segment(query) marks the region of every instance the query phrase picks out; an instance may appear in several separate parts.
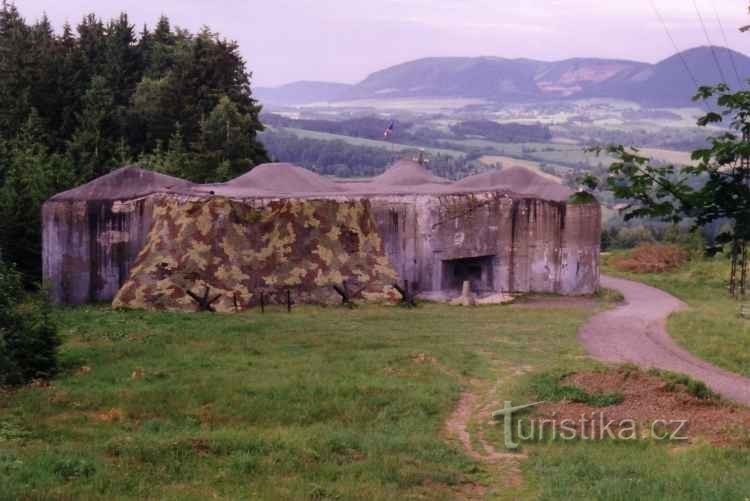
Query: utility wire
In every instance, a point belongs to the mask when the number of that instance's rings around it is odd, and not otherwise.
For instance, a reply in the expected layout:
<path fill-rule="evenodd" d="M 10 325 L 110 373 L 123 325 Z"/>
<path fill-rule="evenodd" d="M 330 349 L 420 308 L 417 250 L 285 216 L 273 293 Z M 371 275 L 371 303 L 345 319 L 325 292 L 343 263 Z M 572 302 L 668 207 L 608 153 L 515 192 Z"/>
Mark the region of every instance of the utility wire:
<path fill-rule="evenodd" d="M 682 62 L 685 69 L 687 73 L 695 84 L 696 88 L 700 86 L 695 76 L 689 66 L 670 31 L 663 17 L 655 4 L 654 0 L 650 0 L 651 5 L 657 17 L 661 23 L 664 28 L 665 32 L 667 36 L 671 42 L 676 54 L 677 54 Z"/>
<path fill-rule="evenodd" d="M 693 0 L 693 4 L 707 41 L 712 55 L 717 68 L 721 79 L 724 84 L 727 84 L 727 80 L 722 68 L 721 64 L 714 46 L 711 41 L 710 36 L 705 23 L 702 15 L 698 6 L 697 0 Z"/>
<path fill-rule="evenodd" d="M 671 42 L 675 51 L 682 63 L 687 73 L 693 82 L 696 89 L 700 87 L 700 84 L 690 68 L 682 52 L 679 48 L 666 23 L 654 0 L 650 0 L 651 5 L 658 19 L 661 23 L 667 36 Z M 700 101 L 707 112 L 710 111 L 708 104 L 704 101 Z"/>
<path fill-rule="evenodd" d="M 720 17 L 718 9 L 715 0 L 711 1 L 716 18 L 716 20 L 720 28 L 722 34 L 726 49 L 729 55 L 732 66 L 740 88 L 744 86 L 743 80 L 740 75 L 738 69 L 735 59 L 734 54 L 729 44 L 727 35 Z"/>

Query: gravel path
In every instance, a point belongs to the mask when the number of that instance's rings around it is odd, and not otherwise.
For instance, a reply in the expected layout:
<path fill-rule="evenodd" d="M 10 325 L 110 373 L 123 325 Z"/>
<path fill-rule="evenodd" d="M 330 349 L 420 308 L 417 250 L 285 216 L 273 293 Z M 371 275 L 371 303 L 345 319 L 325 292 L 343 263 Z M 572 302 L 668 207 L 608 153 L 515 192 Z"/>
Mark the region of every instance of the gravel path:
<path fill-rule="evenodd" d="M 592 356 L 603 361 L 621 363 L 632 363 L 645 368 L 657 368 L 682 373 L 704 382 L 714 391 L 728 399 L 750 406 L 750 380 L 712 365 L 696 357 L 677 345 L 666 332 L 666 319 L 670 314 L 686 307 L 683 302 L 661 290 L 632 281 L 603 276 L 601 282 L 603 287 L 620 291 L 625 297 L 625 305 L 596 315 L 581 329 L 578 336 L 580 341 Z"/>

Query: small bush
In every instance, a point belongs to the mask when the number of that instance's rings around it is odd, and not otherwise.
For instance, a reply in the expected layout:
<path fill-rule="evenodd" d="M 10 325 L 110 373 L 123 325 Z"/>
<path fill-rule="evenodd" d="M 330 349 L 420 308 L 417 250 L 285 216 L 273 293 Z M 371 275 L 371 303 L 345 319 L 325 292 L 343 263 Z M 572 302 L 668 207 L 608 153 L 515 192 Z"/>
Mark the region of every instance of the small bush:
<path fill-rule="evenodd" d="M 637 226 L 616 228 L 611 226 L 606 232 L 608 236 L 608 246 L 617 249 L 631 249 L 643 243 L 653 243 L 657 240 L 652 228 L 642 225 Z"/>
<path fill-rule="evenodd" d="M 78 478 L 84 478 L 92 476 L 97 471 L 94 465 L 91 461 L 82 458 L 62 457 L 52 462 L 52 470 L 57 477 L 63 480 L 70 480 Z"/>
<path fill-rule="evenodd" d="M 23 295 L 20 275 L 13 267 L 0 262 L 0 386 L 10 386 L 24 384 L 36 379 L 50 378 L 57 370 L 57 352 L 60 342 L 55 325 L 51 318 L 50 306 L 46 297 L 40 296 L 20 305 Z"/>
<path fill-rule="evenodd" d="M 690 255 L 682 247 L 675 245 L 653 244 L 642 244 L 623 256 L 615 256 L 610 261 L 612 266 L 621 271 L 626 271 L 636 273 L 659 273 L 671 271 L 678 269 L 688 261 Z"/>
<path fill-rule="evenodd" d="M 574 194 L 569 198 L 568 203 L 572 205 L 580 205 L 587 204 L 596 203 L 597 201 L 596 197 L 590 193 L 585 191 L 579 191 Z"/>

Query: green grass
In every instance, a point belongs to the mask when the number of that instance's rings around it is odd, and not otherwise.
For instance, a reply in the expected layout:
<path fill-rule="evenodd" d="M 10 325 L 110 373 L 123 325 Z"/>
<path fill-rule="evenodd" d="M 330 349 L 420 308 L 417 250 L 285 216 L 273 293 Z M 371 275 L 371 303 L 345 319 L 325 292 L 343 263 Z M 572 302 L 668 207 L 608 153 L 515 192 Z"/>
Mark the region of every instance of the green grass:
<path fill-rule="evenodd" d="M 700 357 L 728 370 L 750 377 L 750 320 L 740 318 L 740 307 L 743 303 L 729 297 L 727 289 L 729 274 L 729 261 L 721 256 L 713 259 L 696 259 L 677 271 L 658 274 L 636 274 L 619 272 L 605 265 L 605 272 L 640 281 L 667 291 L 686 302 L 691 309 L 671 315 L 668 323 L 668 329 L 671 336 L 689 351 Z"/>
<path fill-rule="evenodd" d="M 722 449 L 704 445 L 676 449 L 646 441 L 627 443 L 606 441 L 593 444 L 547 444 L 543 446 L 543 453 L 535 453 L 525 465 L 525 472 L 542 480 L 539 485 L 538 500 L 572 500 L 577 499 L 618 501 L 725 500 L 741 500 L 746 499 L 750 484 L 747 474 L 750 469 L 750 454 L 740 449 Z"/>
<path fill-rule="evenodd" d="M 554 166 L 569 166 L 587 165 L 592 167 L 601 165 L 609 165 L 614 159 L 604 154 L 600 155 L 585 151 L 585 146 L 565 144 L 528 142 L 529 143 L 506 143 L 477 139 L 469 139 L 465 140 L 447 140 L 442 143 L 456 148 L 469 149 L 479 148 L 493 150 L 495 154 L 532 160 Z"/>
<path fill-rule="evenodd" d="M 415 310 L 369 306 L 355 309 L 300 307 L 290 314 L 280 310 L 231 316 L 110 311 L 105 306 L 58 310 L 65 340 L 62 353 L 65 370 L 49 387 L 27 387 L 0 399 L 0 499 L 143 499 L 441 499 L 454 499 L 467 481 L 487 485 L 490 499 L 659 499 L 658 494 L 677 499 L 712 499 L 711 491 L 739 500 L 750 491 L 747 452 L 697 447 L 671 459 L 669 448 L 648 443 L 638 445 L 594 443 L 528 445 L 521 487 L 507 487 L 504 468 L 471 460 L 458 444 L 446 438 L 443 425 L 463 389 L 470 388 L 492 405 L 508 398 L 523 404 L 533 397 L 529 382 L 545 373 L 596 368 L 576 342 L 576 330 L 592 312 L 586 310 L 496 306 L 463 308 L 426 304 Z M 477 415 L 470 425 L 501 450 L 503 428 L 489 424 L 488 416 Z"/>
<path fill-rule="evenodd" d="M 102 308 L 69 309 L 59 312 L 65 338 L 63 358 L 68 371 L 49 388 L 26 388 L 0 403 L 1 443 L 0 498 L 11 499 L 23 496 L 172 498 L 203 499 L 210 496 L 272 499 L 341 498 L 390 499 L 423 495 L 437 486 L 450 486 L 478 476 L 478 467 L 441 435 L 442 424 L 458 396 L 461 384 L 470 379 L 491 380 L 498 355 L 504 364 L 540 363 L 553 345 L 561 356 L 579 353 L 572 339 L 586 312 L 539 312 L 538 316 L 501 307 L 466 309 L 427 305 L 413 311 L 396 308 L 321 309 L 303 307 L 290 314 L 280 310 L 262 315 L 256 312 L 237 316 L 118 312 Z"/>

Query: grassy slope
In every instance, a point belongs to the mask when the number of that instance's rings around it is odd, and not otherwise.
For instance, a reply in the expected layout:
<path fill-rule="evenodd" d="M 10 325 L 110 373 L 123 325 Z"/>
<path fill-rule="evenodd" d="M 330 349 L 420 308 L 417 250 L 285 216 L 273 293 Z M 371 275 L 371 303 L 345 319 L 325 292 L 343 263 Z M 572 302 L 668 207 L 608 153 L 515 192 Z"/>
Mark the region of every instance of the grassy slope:
<path fill-rule="evenodd" d="M 750 321 L 739 317 L 740 303 L 728 296 L 726 285 L 729 277 L 729 262 L 724 258 L 694 261 L 675 272 L 659 274 L 637 274 L 617 272 L 610 267 L 606 267 L 606 272 L 632 279 L 666 290 L 689 304 L 690 310 L 675 314 L 669 319 L 668 326 L 670 335 L 688 350 L 700 357 L 728 370 L 750 377 Z"/>
<path fill-rule="evenodd" d="M 0 443 L 9 450 L 0 462 L 0 498 L 14 498 L 24 493 L 78 497 L 101 495 L 111 496 L 203 499 L 210 496 L 300 499 L 333 496 L 387 499 L 424 494 L 438 486 L 458 483 L 476 469 L 458 448 L 446 442 L 439 431 L 466 378 L 491 379 L 493 355 L 501 352 L 503 364 L 518 365 L 532 349 L 539 360 L 551 344 L 574 354 L 573 333 L 585 314 L 517 313 L 494 307 L 471 310 L 428 306 L 412 312 L 396 308 L 365 308 L 354 310 L 304 308 L 290 315 L 284 312 L 230 316 L 155 314 L 88 308 L 61 312 L 66 340 L 64 354 L 69 367 L 91 366 L 91 373 L 63 375 L 48 389 L 24 389 L 0 404 L 0 428 L 30 434 L 26 443 Z M 113 411 L 124 416 L 120 421 L 106 422 Z M 22 464 L 3 471 L 3 464 L 18 461 Z M 141 368 L 145 377 L 131 378 Z"/>
<path fill-rule="evenodd" d="M 691 448 L 675 458 L 667 447 L 653 444 L 574 444 L 529 446 L 530 459 L 524 463 L 525 485 L 514 490 L 504 486 L 502 467 L 474 463 L 444 437 L 441 426 L 464 386 L 487 396 L 495 389 L 492 400 L 528 400 L 527 378 L 541 370 L 592 367 L 575 340 L 576 330 L 590 312 L 544 308 L 487 307 L 466 309 L 427 305 L 415 311 L 374 307 L 349 310 L 303 307 L 289 315 L 282 311 L 225 316 L 115 312 L 100 307 L 60 311 L 65 338 L 64 359 L 69 370 L 47 388 L 27 388 L 0 400 L 0 500 L 22 497 L 204 499 L 208 497 L 271 499 L 362 499 L 450 498 L 465 480 L 492 485 L 488 495 L 496 498 L 660 499 L 739 498 L 750 490 L 747 455 L 732 450 L 716 451 L 706 447 Z M 478 416 L 474 426 L 485 428 L 489 439 L 501 450 L 501 427 L 490 427 L 485 416 Z"/>

